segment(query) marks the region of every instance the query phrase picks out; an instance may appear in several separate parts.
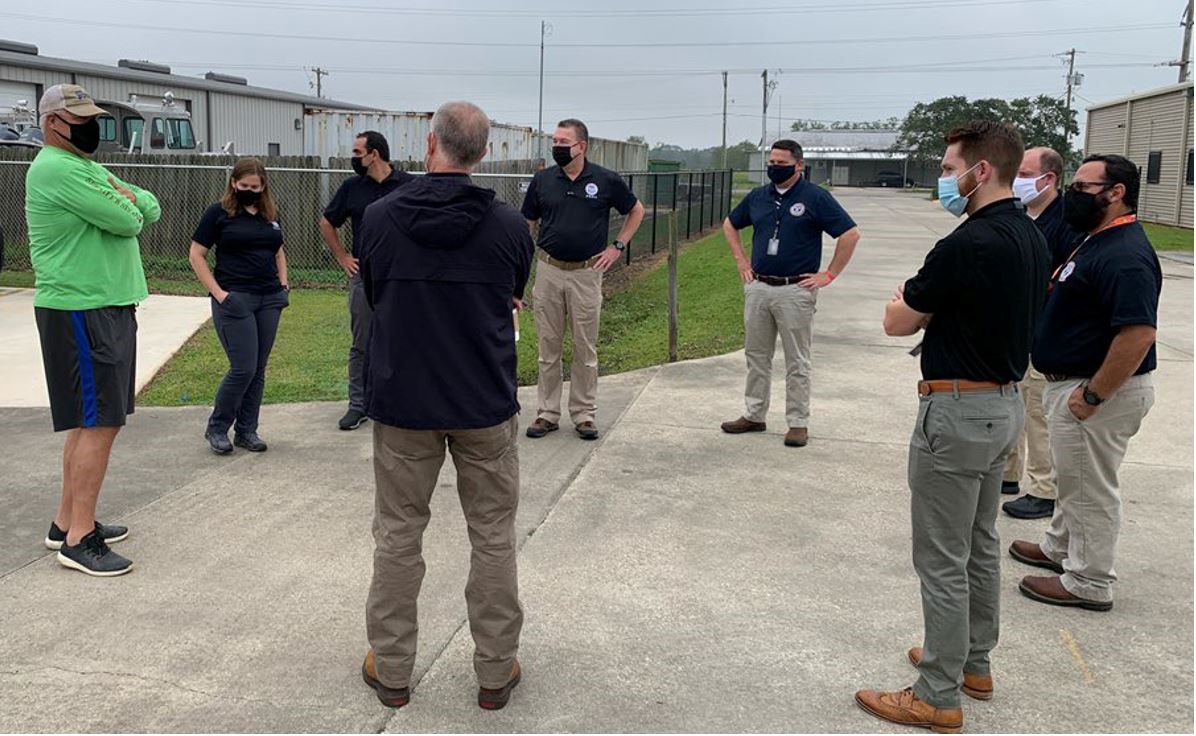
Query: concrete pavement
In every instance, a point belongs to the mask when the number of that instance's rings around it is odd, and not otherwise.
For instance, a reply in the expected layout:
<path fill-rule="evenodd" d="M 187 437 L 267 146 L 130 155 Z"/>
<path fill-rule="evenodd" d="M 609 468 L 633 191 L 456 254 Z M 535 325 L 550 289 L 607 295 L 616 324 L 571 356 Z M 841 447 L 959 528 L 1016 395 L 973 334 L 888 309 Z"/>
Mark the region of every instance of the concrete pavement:
<path fill-rule="evenodd" d="M 4 338 L 0 343 L 0 407 L 49 407 L 38 333 L 34 318 L 33 289 L 0 288 L 0 333 Z M 136 390 L 140 391 L 166 362 L 211 316 L 208 298 L 152 295 L 138 306 L 138 344 Z"/>
<path fill-rule="evenodd" d="M 921 640 L 921 611 L 910 555 L 905 449 L 916 406 L 917 362 L 905 353 L 915 340 L 884 338 L 878 325 L 892 286 L 915 269 L 934 238 L 956 223 L 933 204 L 897 191 L 839 194 L 860 224 L 865 238 L 848 272 L 820 296 L 815 339 L 814 417 L 809 448 L 783 448 L 783 387 L 777 370 L 768 433 L 730 438 L 717 424 L 742 412 L 743 353 L 601 379 L 603 440 L 589 445 L 563 430 L 539 441 L 521 440 L 524 490 L 520 512 L 524 679 L 506 710 L 488 714 L 477 709 L 462 594 L 469 552 L 449 464 L 444 471 L 425 543 L 428 571 L 421 598 L 421 649 L 412 704 L 396 713 L 380 706 L 357 674 L 365 647 L 363 609 L 370 568 L 371 469 L 368 431 L 337 432 L 338 404 L 266 406 L 261 431 L 272 447 L 264 456 L 213 457 L 202 446 L 203 409 L 139 409 L 119 442 L 103 504 L 105 518 L 130 524 L 134 534 L 120 547 L 138 566 L 122 580 L 96 580 L 62 569 L 38 545 L 56 501 L 60 439 L 51 437 L 43 409 L 0 409 L 6 493 L 0 495 L 0 621 L 0 731 L 763 731 L 904 732 L 859 712 L 850 698 L 858 687 L 902 687 L 915 679 L 903 651 Z M 1032 570 L 1005 558 L 1002 642 L 995 654 L 996 699 L 963 704 L 969 732 L 1086 732 L 1189 731 L 1193 728 L 1192 267 L 1168 261 L 1160 330 L 1159 399 L 1131 448 L 1121 475 L 1126 504 L 1115 609 L 1106 614 L 1043 607 L 1018 595 L 1015 581 Z M 1036 538 L 1046 524 L 1001 518 L 1001 539 Z"/>

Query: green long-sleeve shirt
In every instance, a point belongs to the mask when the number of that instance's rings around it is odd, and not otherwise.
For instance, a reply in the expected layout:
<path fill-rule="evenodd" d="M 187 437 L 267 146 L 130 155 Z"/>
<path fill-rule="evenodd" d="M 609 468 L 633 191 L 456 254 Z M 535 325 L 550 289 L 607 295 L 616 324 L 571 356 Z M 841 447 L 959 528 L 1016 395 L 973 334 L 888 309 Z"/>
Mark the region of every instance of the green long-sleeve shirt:
<path fill-rule="evenodd" d="M 31 261 L 36 277 L 35 307 L 74 311 L 135 304 L 147 298 L 148 292 L 137 237 L 144 225 L 159 220 L 162 211 L 154 194 L 119 180 L 99 163 L 56 147 L 46 146 L 39 152 L 26 174 L 26 211 Z M 136 205 L 115 190 L 108 177 L 136 195 Z"/>

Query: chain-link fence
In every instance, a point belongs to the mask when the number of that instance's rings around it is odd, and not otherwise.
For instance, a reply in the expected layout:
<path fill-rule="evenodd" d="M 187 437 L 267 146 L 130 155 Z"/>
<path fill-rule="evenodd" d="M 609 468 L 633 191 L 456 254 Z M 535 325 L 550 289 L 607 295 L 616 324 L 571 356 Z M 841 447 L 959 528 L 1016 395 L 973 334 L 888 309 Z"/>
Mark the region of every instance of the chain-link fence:
<path fill-rule="evenodd" d="M 231 168 L 227 160 L 218 159 L 210 163 L 153 163 L 110 160 L 102 162 L 115 176 L 155 193 L 162 205 L 162 220 L 147 226 L 139 239 L 147 277 L 169 281 L 194 279 L 187 258 L 191 236 L 204 210 L 223 195 Z M 645 220 L 627 250 L 623 265 L 668 248 L 668 215 L 675 211 L 679 240 L 688 240 L 717 225 L 728 212 L 731 192 L 731 171 L 699 171 L 671 173 L 628 173 L 623 176 L 647 209 Z M 342 182 L 354 174 L 350 169 L 268 165 L 270 188 L 279 208 L 291 281 L 294 286 L 342 286 L 346 279 L 328 250 L 316 226 L 324 208 Z M 31 269 L 24 212 L 25 176 L 31 161 L 28 156 L 0 156 L 0 229 L 4 237 L 4 270 L 27 271 Z M 495 190 L 501 200 L 519 208 L 531 177 L 526 174 L 477 174 L 473 175 L 474 183 Z M 622 217 L 611 217 L 611 240 L 622 225 Z M 348 224 L 339 231 L 346 245 L 351 236 Z"/>

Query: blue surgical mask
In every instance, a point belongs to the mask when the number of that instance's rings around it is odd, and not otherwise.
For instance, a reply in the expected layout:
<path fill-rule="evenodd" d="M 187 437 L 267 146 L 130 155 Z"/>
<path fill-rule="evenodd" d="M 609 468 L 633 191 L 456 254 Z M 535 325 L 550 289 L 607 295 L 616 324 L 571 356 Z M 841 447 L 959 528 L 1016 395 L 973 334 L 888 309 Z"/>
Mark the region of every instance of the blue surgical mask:
<path fill-rule="evenodd" d="M 966 210 L 970 196 L 979 188 L 979 184 L 967 195 L 962 195 L 959 190 L 959 179 L 977 167 L 978 163 L 958 176 L 946 176 L 938 179 L 938 195 L 940 203 L 947 211 L 957 217 L 961 216 Z"/>

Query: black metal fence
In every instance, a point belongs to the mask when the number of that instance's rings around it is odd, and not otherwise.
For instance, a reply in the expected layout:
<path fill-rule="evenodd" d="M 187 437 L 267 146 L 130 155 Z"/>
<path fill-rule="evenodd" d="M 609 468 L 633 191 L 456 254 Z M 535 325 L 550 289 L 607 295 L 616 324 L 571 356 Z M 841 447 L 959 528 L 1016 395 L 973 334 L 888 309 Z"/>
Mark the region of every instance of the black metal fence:
<path fill-rule="evenodd" d="M 205 163 L 185 163 L 123 158 L 102 161 L 115 176 L 155 193 L 162 205 L 163 219 L 146 227 L 139 239 L 147 277 L 168 280 L 189 280 L 193 278 L 187 258 L 191 236 L 203 210 L 222 196 L 233 163 L 227 158 L 208 158 Z M 324 207 L 341 183 L 354 174 L 348 168 L 316 167 L 307 160 L 272 160 L 267 160 L 271 189 L 279 207 L 292 283 L 299 286 L 343 286 L 345 279 L 319 234 L 317 224 Z M 645 208 L 645 220 L 627 248 L 623 265 L 667 249 L 669 213 L 677 212 L 678 238 L 690 240 L 717 226 L 730 209 L 731 171 L 689 171 L 672 173 L 636 172 L 622 174 Z M 25 176 L 32 159 L 26 152 L 0 152 L 0 228 L 5 236 L 4 270 L 25 271 L 31 270 L 24 213 Z M 519 208 L 531 178 L 529 174 L 474 173 L 476 184 L 494 189 L 500 199 Z M 623 217 L 613 216 L 610 227 L 612 240 L 623 225 Z M 351 236 L 347 225 L 340 233 L 346 244 Z"/>

